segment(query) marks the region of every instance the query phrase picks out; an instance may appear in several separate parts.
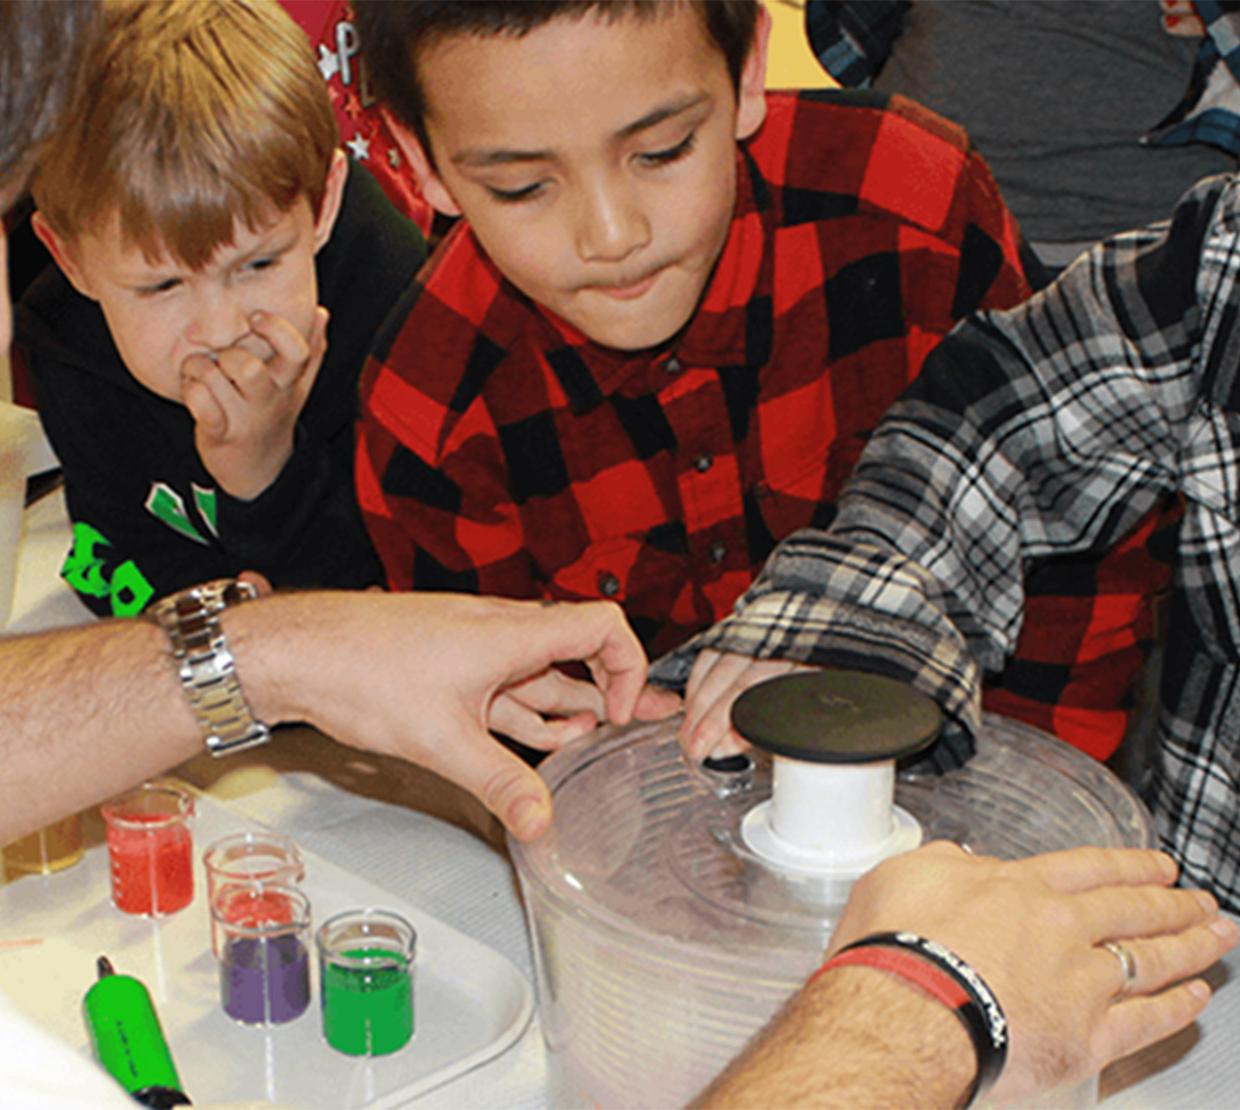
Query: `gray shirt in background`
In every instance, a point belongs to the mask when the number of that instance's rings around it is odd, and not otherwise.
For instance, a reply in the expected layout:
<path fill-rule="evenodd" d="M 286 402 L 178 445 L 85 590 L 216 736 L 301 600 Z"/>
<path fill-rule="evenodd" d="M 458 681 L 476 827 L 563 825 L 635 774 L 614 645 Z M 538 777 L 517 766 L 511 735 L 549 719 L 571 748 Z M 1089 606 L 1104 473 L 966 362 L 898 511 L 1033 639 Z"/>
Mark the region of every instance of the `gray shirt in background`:
<path fill-rule="evenodd" d="M 1054 262 L 1040 246 L 1045 241 L 1083 243 L 1167 217 L 1183 192 L 1203 176 L 1235 169 L 1233 157 L 1199 144 L 1164 147 L 1144 145 L 1140 138 L 1162 120 L 1186 92 L 1200 39 L 1169 35 L 1161 26 L 1158 0 L 998 0 L 915 0 L 887 61 L 873 83 L 877 89 L 903 93 L 965 126 L 989 164 L 1024 232 L 1047 261 Z"/>

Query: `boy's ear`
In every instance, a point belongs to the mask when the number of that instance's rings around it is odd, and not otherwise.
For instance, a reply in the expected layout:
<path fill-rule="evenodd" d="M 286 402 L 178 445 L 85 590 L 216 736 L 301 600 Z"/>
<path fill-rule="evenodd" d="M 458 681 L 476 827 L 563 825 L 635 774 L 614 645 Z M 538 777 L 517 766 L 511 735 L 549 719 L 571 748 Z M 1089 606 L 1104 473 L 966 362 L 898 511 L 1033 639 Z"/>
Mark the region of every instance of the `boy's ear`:
<path fill-rule="evenodd" d="M 429 204 L 442 214 L 451 217 L 459 216 L 462 212 L 435 170 L 429 157 L 417 137 L 388 111 L 384 110 L 383 117 L 400 151 L 411 167 L 423 195 Z"/>
<path fill-rule="evenodd" d="M 738 104 L 735 137 L 739 140 L 747 138 L 757 131 L 766 116 L 766 78 L 768 47 L 771 30 L 771 15 L 765 4 L 760 4 L 754 36 L 742 68 L 738 85 Z"/>
<path fill-rule="evenodd" d="M 314 248 L 316 252 L 327 242 L 330 237 L 341 207 L 345 183 L 348 176 L 348 158 L 341 149 L 337 148 L 334 152 L 327 176 L 318 214 L 315 221 L 314 236 Z"/>
<path fill-rule="evenodd" d="M 51 226 L 39 211 L 35 211 L 31 218 L 31 226 L 37 237 L 48 250 L 54 260 L 69 281 L 80 294 L 92 300 L 97 300 L 91 285 L 79 264 L 73 242 L 61 237 Z"/>

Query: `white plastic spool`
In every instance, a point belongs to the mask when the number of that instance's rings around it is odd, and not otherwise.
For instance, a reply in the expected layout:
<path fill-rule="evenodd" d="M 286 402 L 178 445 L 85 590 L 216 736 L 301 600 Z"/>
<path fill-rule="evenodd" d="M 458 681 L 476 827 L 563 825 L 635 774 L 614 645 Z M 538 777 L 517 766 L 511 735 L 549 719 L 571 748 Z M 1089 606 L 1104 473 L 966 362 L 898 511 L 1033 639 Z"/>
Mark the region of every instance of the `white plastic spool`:
<path fill-rule="evenodd" d="M 762 859 L 780 869 L 839 877 L 858 877 L 883 859 L 918 846 L 922 838 L 921 825 L 910 813 L 894 804 L 895 759 L 858 763 L 826 763 L 797 760 L 777 755 L 773 756 L 772 797 L 751 809 L 742 821 L 741 834 L 747 846 Z"/>

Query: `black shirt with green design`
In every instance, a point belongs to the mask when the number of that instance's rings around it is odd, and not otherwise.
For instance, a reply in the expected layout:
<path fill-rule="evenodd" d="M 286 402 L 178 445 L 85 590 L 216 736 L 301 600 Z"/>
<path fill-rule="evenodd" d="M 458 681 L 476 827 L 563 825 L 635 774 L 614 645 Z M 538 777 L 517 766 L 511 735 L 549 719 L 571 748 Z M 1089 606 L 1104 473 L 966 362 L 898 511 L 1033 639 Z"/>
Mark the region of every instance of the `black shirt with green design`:
<path fill-rule="evenodd" d="M 382 572 L 362 525 L 353 485 L 353 437 L 358 379 L 373 335 L 426 256 L 421 232 L 393 208 L 368 172 L 353 165 L 332 237 L 316 257 L 320 302 L 330 310 L 327 353 L 297 426 L 294 453 L 277 479 L 253 501 L 241 501 L 220 490 L 196 454 L 192 419 L 182 405 L 157 396 L 133 379 L 122 362 L 97 304 L 77 293 L 54 265 L 49 265 L 23 297 L 16 311 L 16 342 L 33 376 L 43 426 L 64 470 L 73 541 L 61 574 L 97 615 L 135 615 L 160 596 L 210 578 L 256 569 L 278 586 L 358 588 L 382 581 Z"/>

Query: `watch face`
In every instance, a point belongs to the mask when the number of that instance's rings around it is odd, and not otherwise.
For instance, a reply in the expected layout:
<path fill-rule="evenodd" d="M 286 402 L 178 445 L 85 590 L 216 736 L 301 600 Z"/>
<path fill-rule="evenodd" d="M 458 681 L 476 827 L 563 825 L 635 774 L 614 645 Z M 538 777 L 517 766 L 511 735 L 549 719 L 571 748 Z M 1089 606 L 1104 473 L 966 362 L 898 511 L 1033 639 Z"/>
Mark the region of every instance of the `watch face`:
<path fill-rule="evenodd" d="M 221 595 L 226 606 L 239 604 L 244 601 L 253 600 L 258 597 L 258 590 L 252 583 L 232 579 L 211 582 L 207 586 L 222 587 Z"/>

